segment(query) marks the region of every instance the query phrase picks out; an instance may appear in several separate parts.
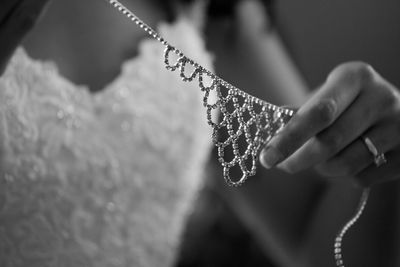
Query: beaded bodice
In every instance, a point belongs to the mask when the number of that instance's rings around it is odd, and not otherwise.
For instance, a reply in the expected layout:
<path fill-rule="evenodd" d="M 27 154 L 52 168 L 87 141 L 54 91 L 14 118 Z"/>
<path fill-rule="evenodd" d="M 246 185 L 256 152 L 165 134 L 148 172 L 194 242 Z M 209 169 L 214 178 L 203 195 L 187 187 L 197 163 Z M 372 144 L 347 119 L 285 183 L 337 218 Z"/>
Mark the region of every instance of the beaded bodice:
<path fill-rule="evenodd" d="M 50 267 L 108 266 L 171 266 L 179 241 L 179 237 L 192 201 L 201 184 L 202 171 L 210 149 L 210 131 L 204 119 L 201 94 L 195 85 L 184 84 L 175 75 L 165 71 L 162 60 L 163 50 L 156 41 L 146 40 L 141 43 L 138 57 L 125 63 L 119 76 L 100 93 L 92 94 L 85 87 L 77 86 L 59 75 L 54 65 L 31 60 L 21 48 L 16 52 L 0 82 L 0 267 L 31 266 Z M 191 56 L 208 66 L 212 65 L 211 60 L 197 31 L 184 19 L 171 26 L 163 25 L 159 30 L 182 47 L 192 52 Z"/>

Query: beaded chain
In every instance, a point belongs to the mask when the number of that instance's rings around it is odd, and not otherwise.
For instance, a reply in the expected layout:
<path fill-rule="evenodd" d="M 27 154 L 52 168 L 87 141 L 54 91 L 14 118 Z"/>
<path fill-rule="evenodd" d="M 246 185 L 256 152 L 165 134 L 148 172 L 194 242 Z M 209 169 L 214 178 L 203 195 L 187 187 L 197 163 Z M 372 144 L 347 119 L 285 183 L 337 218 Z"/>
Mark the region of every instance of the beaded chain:
<path fill-rule="evenodd" d="M 337 267 L 345 267 L 342 252 L 342 244 L 343 238 L 344 236 L 347 232 L 358 220 L 362 214 L 368 201 L 370 190 L 369 188 L 365 188 L 362 193 L 358 207 L 355 213 L 351 219 L 343 226 L 336 236 L 334 244 L 334 254 L 335 262 Z"/>
<path fill-rule="evenodd" d="M 212 139 L 218 151 L 218 159 L 223 168 L 223 176 L 229 186 L 240 186 L 251 176 L 255 175 L 257 167 L 259 153 L 265 144 L 284 127 L 294 114 L 293 110 L 277 106 L 255 97 L 243 91 L 219 77 L 209 70 L 187 56 L 181 51 L 172 45 L 153 29 L 117 0 L 105 0 L 127 17 L 151 36 L 165 46 L 164 61 L 166 68 L 171 71 L 179 70 L 181 79 L 185 82 L 193 82 L 196 78 L 200 89 L 204 94 L 203 105 L 206 109 L 208 124 L 213 128 Z M 369 189 L 364 189 L 360 202 L 355 214 L 344 226 L 335 238 L 334 251 L 335 262 L 338 267 L 344 267 L 342 252 L 342 240 L 346 232 L 354 225 L 361 215 L 366 205 L 369 194 Z M 242 176 L 236 179 L 231 178 L 231 169 L 235 167 L 240 169 Z M 213 114 L 222 114 L 222 120 L 214 121 Z M 171 59 L 171 54 L 175 55 L 175 59 Z M 230 151 L 231 158 L 226 157 Z M 246 148 L 241 150 L 241 146 Z"/>
<path fill-rule="evenodd" d="M 203 104 L 207 111 L 207 119 L 208 123 L 213 129 L 212 139 L 218 151 L 218 159 L 223 168 L 223 176 L 228 185 L 233 186 L 237 186 L 241 185 L 246 181 L 248 177 L 255 175 L 258 162 L 258 155 L 263 147 L 289 120 L 293 116 L 294 111 L 290 109 L 276 106 L 248 94 L 222 79 L 192 59 L 186 56 L 162 37 L 153 29 L 117 0 L 105 0 L 108 2 L 135 23 L 152 37 L 165 46 L 165 64 L 167 69 L 171 71 L 179 70 L 181 79 L 186 82 L 190 82 L 196 79 L 201 90 L 204 93 Z M 235 168 L 241 172 L 241 177 L 234 179 L 231 178 L 231 168 Z M 218 122 L 213 120 L 213 113 L 217 115 L 217 110 L 222 115 L 222 119 Z M 171 53 L 175 54 L 176 58 L 174 63 L 171 63 Z M 191 73 L 187 74 L 189 67 Z M 246 147 L 242 151 L 241 147 Z"/>

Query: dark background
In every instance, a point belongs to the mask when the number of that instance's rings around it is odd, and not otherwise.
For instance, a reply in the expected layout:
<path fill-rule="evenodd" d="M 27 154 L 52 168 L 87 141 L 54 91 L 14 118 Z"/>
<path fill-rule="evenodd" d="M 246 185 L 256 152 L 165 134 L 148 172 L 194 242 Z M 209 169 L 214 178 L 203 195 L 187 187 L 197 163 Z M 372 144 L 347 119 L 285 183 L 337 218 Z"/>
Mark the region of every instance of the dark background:
<path fill-rule="evenodd" d="M 370 63 L 379 73 L 398 87 L 400 86 L 400 1 L 396 0 L 310 0 L 295 1 L 291 0 L 277 0 L 275 3 L 276 23 L 279 31 L 283 37 L 297 65 L 311 86 L 315 87 L 323 81 L 329 71 L 340 63 L 352 60 L 360 60 Z"/>

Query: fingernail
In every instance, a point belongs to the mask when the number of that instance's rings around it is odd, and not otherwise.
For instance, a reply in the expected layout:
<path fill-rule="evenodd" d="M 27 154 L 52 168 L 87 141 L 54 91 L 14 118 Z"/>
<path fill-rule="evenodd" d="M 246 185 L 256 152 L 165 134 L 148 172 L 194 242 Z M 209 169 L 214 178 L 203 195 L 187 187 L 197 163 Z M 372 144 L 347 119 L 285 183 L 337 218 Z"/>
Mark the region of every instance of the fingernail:
<path fill-rule="evenodd" d="M 270 146 L 270 147 L 265 148 L 261 153 L 260 159 L 261 163 L 265 168 L 269 169 L 273 167 L 279 162 L 283 159 L 283 155 L 276 149 L 275 148 Z"/>

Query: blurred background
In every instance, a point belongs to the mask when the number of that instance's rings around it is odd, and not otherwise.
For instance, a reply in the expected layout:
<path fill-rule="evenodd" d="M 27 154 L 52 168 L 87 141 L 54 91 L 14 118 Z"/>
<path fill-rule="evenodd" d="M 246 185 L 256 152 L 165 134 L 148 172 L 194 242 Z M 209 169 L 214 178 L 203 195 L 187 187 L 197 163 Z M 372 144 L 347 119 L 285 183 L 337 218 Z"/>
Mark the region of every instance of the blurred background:
<path fill-rule="evenodd" d="M 387 79 L 399 87 L 400 83 L 399 66 L 400 48 L 400 2 L 395 0 L 378 1 L 370 0 L 352 0 L 348 1 L 314 0 L 299 1 L 281 0 L 275 0 L 275 6 L 277 27 L 297 65 L 312 88 L 320 84 L 331 69 L 342 62 L 353 60 L 361 60 L 369 63 L 373 66 Z"/>

